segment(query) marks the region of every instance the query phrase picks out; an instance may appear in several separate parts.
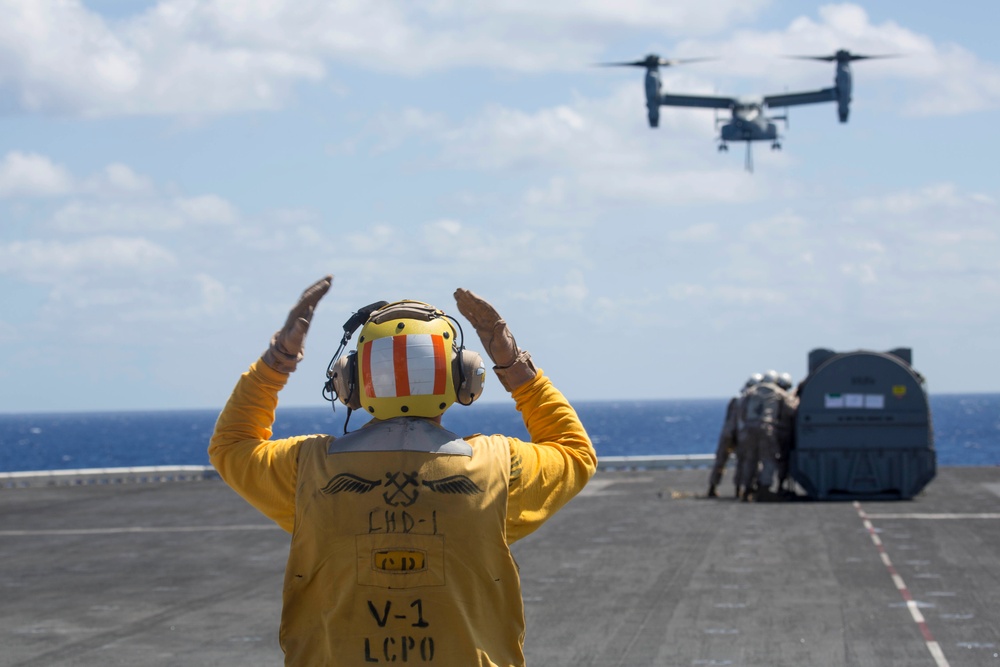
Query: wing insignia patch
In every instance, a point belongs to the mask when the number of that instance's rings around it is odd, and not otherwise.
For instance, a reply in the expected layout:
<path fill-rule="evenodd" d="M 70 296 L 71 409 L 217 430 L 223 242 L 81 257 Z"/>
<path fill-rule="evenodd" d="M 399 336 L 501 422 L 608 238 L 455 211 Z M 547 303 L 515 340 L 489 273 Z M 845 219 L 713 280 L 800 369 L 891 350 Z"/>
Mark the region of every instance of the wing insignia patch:
<path fill-rule="evenodd" d="M 377 480 L 369 480 L 353 474 L 347 473 L 340 473 L 332 478 L 322 490 L 323 493 L 331 495 L 341 492 L 349 492 L 359 494 L 366 494 L 382 484 Z"/>
<path fill-rule="evenodd" d="M 473 480 L 464 475 L 454 475 L 435 480 L 423 480 L 423 485 L 438 493 L 458 494 L 469 495 L 474 495 L 484 492 L 475 483 Z"/>

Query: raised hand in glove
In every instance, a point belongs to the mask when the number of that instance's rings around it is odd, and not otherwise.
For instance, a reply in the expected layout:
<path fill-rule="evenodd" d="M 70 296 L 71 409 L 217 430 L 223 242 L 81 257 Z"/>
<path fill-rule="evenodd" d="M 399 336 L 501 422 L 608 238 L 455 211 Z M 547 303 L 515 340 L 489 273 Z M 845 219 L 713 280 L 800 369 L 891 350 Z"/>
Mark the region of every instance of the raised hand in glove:
<path fill-rule="evenodd" d="M 494 370 L 500 382 L 509 393 L 536 377 L 537 372 L 529 353 L 518 348 L 517 344 L 506 323 L 489 303 L 470 291 L 460 288 L 453 293 L 459 310 L 474 327 L 487 353 L 494 364 Z"/>
<path fill-rule="evenodd" d="M 262 355 L 263 362 L 274 370 L 283 373 L 290 373 L 294 371 L 298 363 L 303 357 L 305 337 L 309 327 L 314 310 L 319 301 L 329 290 L 334 276 L 328 275 L 316 282 L 304 291 L 296 304 L 290 311 L 284 326 L 272 336 L 270 347 Z"/>

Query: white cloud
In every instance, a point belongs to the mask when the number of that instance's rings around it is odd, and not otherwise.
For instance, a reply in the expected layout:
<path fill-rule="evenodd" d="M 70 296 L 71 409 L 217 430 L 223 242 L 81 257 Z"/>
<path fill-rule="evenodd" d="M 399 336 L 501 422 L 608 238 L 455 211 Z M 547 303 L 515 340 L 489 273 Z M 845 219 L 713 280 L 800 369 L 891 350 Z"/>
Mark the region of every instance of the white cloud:
<path fill-rule="evenodd" d="M 135 54 L 130 51 L 99 17 L 88 11 L 77 1 L 66 2 L 18 0 L 7 0 L 0 9 L 5 19 L 0 26 L 0 62 L 4 63 L 0 76 L 15 88 L 18 106 L 29 111 L 74 111 L 79 98 L 125 92 L 134 88 L 139 78 L 141 66 Z"/>
<path fill-rule="evenodd" d="M 585 305 L 590 295 L 583 272 L 575 269 L 569 271 L 563 275 L 561 284 L 555 282 L 545 287 L 540 286 L 530 291 L 517 292 L 513 295 L 517 300 L 545 305 L 552 305 L 558 310 L 576 310 Z"/>
<path fill-rule="evenodd" d="M 59 208 L 53 213 L 50 225 L 55 231 L 77 233 L 103 233 L 115 231 L 126 231 L 176 229 L 182 225 L 182 220 L 176 213 L 157 206 L 151 206 L 147 202 L 78 200 L 70 202 Z"/>
<path fill-rule="evenodd" d="M 761 94 L 781 92 L 791 86 L 808 90 L 829 86 L 833 71 L 833 64 L 787 59 L 790 55 L 826 56 L 844 48 L 856 54 L 900 56 L 895 58 L 863 61 L 852 64 L 855 89 L 866 88 L 869 104 L 878 99 L 881 106 L 897 108 L 910 115 L 950 115 L 1000 108 L 1000 66 L 981 60 L 966 49 L 951 43 L 939 44 L 892 21 L 874 24 L 863 7 L 852 2 L 820 6 L 818 19 L 803 15 L 794 19 L 784 29 L 763 32 L 749 29 L 736 31 L 732 37 L 715 40 L 686 40 L 678 44 L 675 55 L 719 55 L 718 61 L 698 65 L 699 75 L 727 78 L 752 76 L 761 78 L 765 89 L 754 91 Z M 874 82 L 887 82 L 884 94 L 879 95 Z M 913 82 L 916 86 L 904 87 L 904 82 Z"/>
<path fill-rule="evenodd" d="M 606 173 L 593 172 L 582 175 L 580 189 L 619 203 L 678 205 L 685 205 L 697 203 L 738 203 L 755 201 L 767 196 L 767 183 L 753 182 L 750 177 L 739 172 L 741 165 L 734 166 L 730 165 L 728 169 L 676 171 L 665 170 Z"/>
<path fill-rule="evenodd" d="M 621 0 L 612 3 L 605 0 L 559 0 L 543 3 L 526 0 L 506 1 L 498 0 L 490 3 L 477 3 L 476 9 L 464 9 L 468 16 L 482 15 L 510 21 L 511 25 L 542 25 L 550 27 L 568 23 L 578 30 L 582 26 L 590 26 L 592 30 L 602 27 L 645 29 L 670 32 L 711 32 L 722 29 L 734 23 L 751 18 L 772 2 L 768 0 L 749 0 L 744 2 L 719 0 L 709 3 L 695 3 L 672 0 Z M 467 3 L 452 0 L 447 3 L 438 3 L 438 7 L 446 6 L 457 8 L 468 7 Z"/>
<path fill-rule="evenodd" d="M 606 169 L 641 166 L 647 154 L 642 140 L 646 135 L 637 136 L 622 128 L 644 128 L 633 121 L 641 117 L 641 102 L 635 86 L 622 84 L 609 99 L 577 99 L 572 103 L 529 111 L 491 104 L 466 120 L 457 122 L 438 114 L 431 114 L 411 108 L 379 114 L 370 121 L 365 133 L 377 138 L 376 151 L 393 149 L 410 140 L 432 142 L 440 147 L 440 155 L 433 163 L 439 167 L 521 170 L 538 167 L 577 167 L 600 166 Z M 711 129 L 710 119 L 700 127 Z"/>
<path fill-rule="evenodd" d="M 445 153 L 446 160 L 467 164 L 471 163 L 481 168 L 524 168 L 544 163 L 563 162 L 572 151 L 575 143 L 586 140 L 586 122 L 577 112 L 566 106 L 561 105 L 532 114 L 509 108 L 491 107 L 470 123 L 444 133 Z"/>
<path fill-rule="evenodd" d="M 431 233 L 435 233 L 439 232 L 445 235 L 453 237 L 457 236 L 463 231 L 463 227 L 460 221 L 449 219 L 442 219 L 426 225 L 426 229 Z"/>
<path fill-rule="evenodd" d="M 235 207 L 228 201 L 216 195 L 205 195 L 197 197 L 176 199 L 173 203 L 177 210 L 188 220 L 197 224 L 232 224 L 238 217 L 238 213 Z"/>
<path fill-rule="evenodd" d="M 364 255 L 371 254 L 377 251 L 388 254 L 395 254 L 394 251 L 405 248 L 406 244 L 401 241 L 401 235 L 389 225 L 382 223 L 378 223 L 367 228 L 362 232 L 348 234 L 345 239 L 351 255 Z"/>
<path fill-rule="evenodd" d="M 374 142 L 373 152 L 384 153 L 396 149 L 404 142 L 415 137 L 434 136 L 443 133 L 449 126 L 449 121 L 443 115 L 430 113 L 411 107 L 407 107 L 400 110 L 394 110 L 387 114 L 381 114 L 372 119 L 362 134 L 372 138 Z M 354 153 L 362 137 L 349 139 L 344 145 L 335 148 L 335 152 L 349 154 Z"/>
<path fill-rule="evenodd" d="M 74 242 L 36 240 L 18 241 L 0 244 L 0 273 L 10 274 L 33 282 L 58 283 L 72 276 L 113 271 L 150 272 L 172 267 L 177 264 L 177 259 L 169 250 L 148 240 L 140 238 L 105 236 L 97 236 Z"/>
<path fill-rule="evenodd" d="M 225 42 L 204 16 L 207 7 L 184 0 L 163 3 L 141 17 L 109 23 L 76 0 L 7 0 L 0 5 L 4 18 L 0 30 L 0 78 L 14 93 L 14 104 L 24 111 L 99 116 L 139 113 L 207 114 L 246 109 L 273 108 L 284 98 L 295 81 L 320 79 L 324 70 L 315 58 L 294 52 L 292 40 L 284 52 Z"/>
<path fill-rule="evenodd" d="M 700 202 L 749 202 L 769 196 L 772 184 L 742 173 L 743 159 L 728 160 L 715 154 L 711 114 L 681 113 L 652 133 L 642 120 L 641 99 L 634 94 L 639 90 L 635 84 L 622 84 L 606 99 L 577 98 L 573 104 L 562 104 L 529 112 L 493 104 L 462 123 L 447 123 L 444 119 L 404 113 L 400 124 L 397 115 L 376 117 L 371 126 L 387 128 L 386 132 L 372 131 L 376 135 L 392 134 L 393 146 L 406 142 L 408 136 L 438 146 L 441 153 L 428 161 L 438 168 L 504 171 L 519 178 L 544 177 L 546 182 L 530 181 L 523 195 L 521 215 L 533 218 L 537 224 L 553 224 L 537 213 L 547 210 L 576 224 L 585 222 L 604 207 L 625 203 L 682 205 Z M 770 165 L 784 165 L 788 160 L 779 154 L 763 155 Z M 407 117 L 420 121 L 405 123 Z"/>
<path fill-rule="evenodd" d="M 214 194 L 189 198 L 179 197 L 171 199 L 149 197 L 138 200 L 131 199 L 107 200 L 78 200 L 67 203 L 55 211 L 51 220 L 51 227 L 57 231 L 77 233 L 89 233 L 179 230 L 188 226 L 225 225 L 234 223 L 239 217 L 237 210 L 230 202 Z"/>
<path fill-rule="evenodd" d="M 74 198 L 54 209 L 47 227 L 58 232 L 87 233 L 102 233 L 116 231 L 176 230 L 191 225 L 227 225 L 235 223 L 240 217 L 238 210 L 231 202 L 217 195 L 210 194 L 190 197 L 161 195 L 148 177 L 139 174 L 123 163 L 112 163 L 94 175 L 79 178 L 44 155 L 11 151 L 0 163 L 0 196 L 12 199 Z"/>
<path fill-rule="evenodd" d="M 781 239 L 787 239 L 799 236 L 807 224 L 801 216 L 791 212 L 786 211 L 762 221 L 751 222 L 746 228 L 746 236 L 764 240 Z"/>
<path fill-rule="evenodd" d="M 170 0 L 139 16 L 106 22 L 73 1 L 17 5 L 0 2 L 15 18 L 31 15 L 21 39 L 0 25 L 0 93 L 11 108 L 46 114 L 218 113 L 284 105 L 297 87 L 331 76 L 288 115 L 251 115 L 174 137 L 161 122 L 129 121 L 122 137 L 109 140 L 111 123 L 30 122 L 33 131 L 19 140 L 52 147 L 48 156 L 14 152 L 0 162 L 0 197 L 8 220 L 0 244 L 0 270 L 15 311 L 52 347 L 65 343 L 67 357 L 80 349 L 64 333 L 89 327 L 94 341 L 117 333 L 148 357 L 173 358 L 185 331 L 219 337 L 217 364 L 246 338 L 255 355 L 304 284 L 328 270 L 338 274 L 328 321 L 376 298 L 409 296 L 445 306 L 455 285 L 467 286 L 497 301 L 506 317 L 538 323 L 531 314 L 573 312 L 579 341 L 549 327 L 544 331 L 570 359 L 606 339 L 630 349 L 651 329 L 674 331 L 692 367 L 669 369 L 651 358 L 649 373 L 662 378 L 697 377 L 709 388 L 717 353 L 736 337 L 763 357 L 773 349 L 854 341 L 951 327 L 935 341 L 947 344 L 957 330 L 991 330 L 988 304 L 1000 297 L 1000 211 L 988 176 L 990 137 L 958 143 L 970 175 L 943 168 L 954 155 L 923 161 L 872 145 L 867 138 L 892 135 L 881 126 L 852 125 L 862 145 L 848 146 L 824 124 L 792 131 L 788 154 L 756 149 L 757 174 L 744 174 L 742 146 L 718 155 L 711 110 L 665 109 L 656 132 L 646 126 L 641 69 L 583 69 L 588 62 L 638 57 L 679 35 L 714 35 L 663 47 L 668 56 L 732 55 L 722 61 L 662 71 L 671 91 L 757 92 L 830 85 L 833 65 L 778 59 L 783 53 L 825 53 L 841 46 L 874 54 L 907 50 L 913 56 L 855 65 L 857 104 L 902 100 L 915 109 L 925 91 L 959 109 L 990 108 L 990 66 L 973 54 L 889 22 L 875 23 L 855 4 L 836 4 L 802 15 L 773 31 L 753 26 L 716 36 L 709 12 L 721 6 L 721 26 L 757 15 L 764 3 L 549 3 L 335 3 Z M 690 384 L 667 379 L 635 391 L 686 393 Z M 235 143 L 256 132 L 259 163 Z M 350 159 L 311 150 L 333 145 L 354 153 Z M 939 139 L 966 128 L 950 123 L 933 128 Z M 328 87 L 347 91 L 331 111 Z"/>
<path fill-rule="evenodd" d="M 112 163 L 107 166 L 98 174 L 86 179 L 84 189 L 96 195 L 107 197 L 132 196 L 140 196 L 153 194 L 155 189 L 149 178 L 137 173 L 129 166 L 121 163 Z"/>
<path fill-rule="evenodd" d="M 201 310 L 206 313 L 217 312 L 227 299 L 227 289 L 220 281 L 206 274 L 198 274 L 195 278 L 200 287 L 201 295 Z"/>
<path fill-rule="evenodd" d="M 73 190 L 75 185 L 72 175 L 63 167 L 52 162 L 48 157 L 32 153 L 24 153 L 17 151 L 10 151 L 0 163 L 0 197 L 47 197 L 67 194 Z"/>
<path fill-rule="evenodd" d="M 49 157 L 41 154 L 9 151 L 0 162 L 0 197 L 13 198 L 37 198 L 60 197 L 73 194 L 83 194 L 109 198 L 151 195 L 154 191 L 151 181 L 128 166 L 120 163 L 111 163 L 95 174 L 87 177 L 77 177 L 62 165 L 57 164 Z"/>
<path fill-rule="evenodd" d="M 11 103 L 22 111 L 92 116 L 135 114 L 207 115 L 279 107 L 287 102 L 297 84 L 319 82 L 341 62 L 373 70 L 411 75 L 468 65 L 533 72 L 577 70 L 580 64 L 605 59 L 606 45 L 641 30 L 667 35 L 711 35 L 757 17 L 770 0 L 697 2 L 641 0 L 619 3 L 591 1 L 461 3 L 442 0 L 429 4 L 306 0 L 280 2 L 164 0 L 143 14 L 109 22 L 77 0 L 1 0 L 0 8 L 6 19 L 0 27 L 0 79 L 11 92 Z M 820 55 L 845 46 L 856 52 L 906 54 L 904 59 L 863 63 L 866 78 L 907 78 L 919 82 L 920 90 L 909 93 L 904 101 L 909 113 L 951 114 L 1000 107 L 1000 69 L 955 45 L 940 45 L 891 21 L 873 24 L 860 4 L 844 3 L 821 6 L 817 17 L 799 16 L 777 31 L 740 30 L 729 40 L 688 39 L 675 45 L 673 56 L 718 55 L 722 60 L 697 66 L 702 74 L 763 77 L 769 85 L 810 84 L 823 79 L 818 64 L 781 60 L 777 56 L 800 53 Z"/>
<path fill-rule="evenodd" d="M 75 0 L 6 0 L 0 4 L 5 19 L 0 29 L 0 77 L 13 90 L 13 104 L 24 111 L 102 116 L 126 114 L 215 114 L 240 110 L 273 108 L 285 102 L 296 83 L 322 80 L 330 63 L 351 62 L 382 71 L 417 73 L 471 63 L 521 70 L 564 69 L 567 63 L 590 62 L 601 49 L 601 37 L 639 28 L 686 34 L 710 32 L 752 17 L 770 2 L 763 0 L 698 3 L 633 0 L 612 5 L 601 1 L 533 3 L 523 2 L 463 3 L 440 1 L 428 5 L 405 2 L 359 3 L 350 0 L 278 2 L 164 0 L 143 14 L 110 22 Z"/>
<path fill-rule="evenodd" d="M 981 194 L 960 192 L 956 184 L 947 182 L 928 185 L 919 189 L 886 194 L 876 197 L 865 197 L 854 202 L 852 209 L 859 214 L 876 215 L 907 216 L 915 213 L 946 209 L 969 212 L 990 210 L 996 213 L 997 208 L 992 198 Z"/>
<path fill-rule="evenodd" d="M 714 288 L 708 292 L 708 297 L 712 300 L 724 303 L 745 305 L 762 304 L 774 305 L 787 303 L 789 299 L 787 292 L 774 288 L 747 286 L 722 285 Z"/>
<path fill-rule="evenodd" d="M 234 307 L 234 299 L 237 295 L 236 290 L 227 286 L 215 277 L 202 273 L 197 273 L 192 276 L 171 280 L 175 295 L 167 295 L 158 291 L 153 295 L 147 290 L 136 290 L 126 295 L 122 295 L 121 302 L 130 304 L 128 308 L 124 308 L 119 315 L 123 321 L 138 323 L 168 323 L 186 328 L 192 325 L 205 327 L 206 317 L 218 318 L 224 314 L 230 315 Z"/>

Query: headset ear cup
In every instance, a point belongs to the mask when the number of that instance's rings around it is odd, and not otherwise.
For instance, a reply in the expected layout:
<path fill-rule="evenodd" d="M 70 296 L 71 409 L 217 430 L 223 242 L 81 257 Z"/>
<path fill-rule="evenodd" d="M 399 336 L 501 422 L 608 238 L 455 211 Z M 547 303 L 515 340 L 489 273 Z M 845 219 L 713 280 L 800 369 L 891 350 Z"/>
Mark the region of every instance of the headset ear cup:
<path fill-rule="evenodd" d="M 456 388 L 457 402 L 463 405 L 469 405 L 478 398 L 483 392 L 486 376 L 486 368 L 481 356 L 478 352 L 462 349 L 455 357 L 453 368 L 453 377 Z"/>
<path fill-rule="evenodd" d="M 331 372 L 331 378 L 334 392 L 339 400 L 345 405 L 353 410 L 359 410 L 361 406 L 358 383 L 357 360 L 357 353 L 353 351 L 337 359 Z"/>

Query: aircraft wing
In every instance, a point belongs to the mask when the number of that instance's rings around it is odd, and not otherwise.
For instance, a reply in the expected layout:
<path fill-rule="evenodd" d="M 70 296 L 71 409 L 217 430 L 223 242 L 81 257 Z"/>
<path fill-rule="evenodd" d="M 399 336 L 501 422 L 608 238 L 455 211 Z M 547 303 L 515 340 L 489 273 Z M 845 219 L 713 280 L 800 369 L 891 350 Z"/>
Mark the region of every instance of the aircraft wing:
<path fill-rule="evenodd" d="M 763 99 L 765 105 L 769 107 L 784 107 L 827 102 L 837 100 L 837 95 L 836 88 L 828 88 L 815 91 L 766 95 Z"/>
<path fill-rule="evenodd" d="M 666 106 L 689 107 L 729 109 L 733 107 L 736 103 L 735 99 L 731 97 L 710 96 L 684 95 L 660 94 L 660 104 Z"/>

